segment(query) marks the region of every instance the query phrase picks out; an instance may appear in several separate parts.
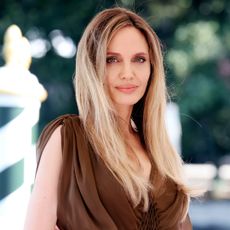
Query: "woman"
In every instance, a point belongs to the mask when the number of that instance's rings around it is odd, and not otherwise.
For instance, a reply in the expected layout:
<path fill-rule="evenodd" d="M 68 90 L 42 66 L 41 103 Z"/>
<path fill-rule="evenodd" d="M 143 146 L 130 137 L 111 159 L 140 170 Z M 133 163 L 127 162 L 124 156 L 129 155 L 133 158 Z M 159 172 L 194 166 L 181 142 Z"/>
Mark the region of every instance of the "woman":
<path fill-rule="evenodd" d="M 138 15 L 126 9 L 120 8 L 113 8 L 102 11 L 88 25 L 79 43 L 76 62 L 76 75 L 75 80 L 76 98 L 80 116 L 66 115 L 58 118 L 45 128 L 38 142 L 38 165 L 35 183 L 29 206 L 25 225 L 25 229 L 54 229 L 56 224 L 59 229 L 67 230 L 84 229 L 97 230 L 130 229 L 192 229 L 187 212 L 191 193 L 184 183 L 181 158 L 174 150 L 169 142 L 164 123 L 164 114 L 167 95 L 160 42 L 151 27 Z"/>

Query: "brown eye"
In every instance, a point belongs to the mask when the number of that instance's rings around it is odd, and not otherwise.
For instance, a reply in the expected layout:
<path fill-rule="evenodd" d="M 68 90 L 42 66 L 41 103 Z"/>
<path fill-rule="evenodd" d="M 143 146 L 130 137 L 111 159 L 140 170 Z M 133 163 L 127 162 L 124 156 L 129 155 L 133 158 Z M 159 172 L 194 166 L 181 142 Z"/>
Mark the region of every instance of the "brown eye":
<path fill-rule="evenodd" d="M 136 56 L 135 61 L 139 63 L 143 63 L 147 60 L 143 57 L 137 57 Z"/>
<path fill-rule="evenodd" d="M 112 57 L 108 57 L 107 56 L 106 61 L 108 64 L 113 63 L 119 62 L 117 61 L 119 60 L 115 57 L 111 56 Z"/>

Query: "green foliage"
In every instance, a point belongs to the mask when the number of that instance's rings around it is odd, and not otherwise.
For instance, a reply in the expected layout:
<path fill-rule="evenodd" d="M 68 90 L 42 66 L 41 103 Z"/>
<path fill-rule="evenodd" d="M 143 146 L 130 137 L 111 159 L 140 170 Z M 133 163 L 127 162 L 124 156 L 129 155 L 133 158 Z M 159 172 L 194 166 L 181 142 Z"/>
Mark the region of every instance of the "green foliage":
<path fill-rule="evenodd" d="M 229 119 L 230 115 L 229 110 L 229 90 L 230 86 L 229 55 L 230 48 L 228 40 L 229 28 L 227 25 L 229 22 L 229 12 L 226 11 L 230 2 L 222 1 L 207 1 L 202 1 L 197 5 L 194 3 L 187 13 L 185 23 L 182 21 L 175 29 L 171 43 L 166 56 L 167 63 L 170 67 L 173 78 L 173 83 L 176 84 L 176 98 L 174 98 L 180 105 L 183 130 L 183 153 L 187 159 L 197 162 L 212 161 L 217 162 L 218 158 L 229 152 L 229 129 L 230 123 Z M 196 15 L 195 19 L 192 15 Z"/>
<path fill-rule="evenodd" d="M 13 23 L 17 24 L 25 35 L 31 42 L 37 39 L 43 40 L 44 52 L 40 57 L 34 58 L 30 71 L 37 75 L 41 83 L 45 86 L 49 93 L 48 99 L 44 102 L 41 110 L 40 129 L 49 121 L 60 114 L 77 112 L 72 84 L 72 79 L 75 69 L 75 62 L 74 57 L 61 57 L 54 48 L 52 37 L 55 33 L 61 33 L 63 37 L 70 38 L 76 45 L 86 25 L 97 12 L 105 8 L 116 5 L 124 6 L 133 9 L 144 17 L 156 31 L 162 41 L 166 64 L 168 85 L 175 95 L 171 98 L 178 103 L 180 107 L 183 132 L 183 153 L 185 160 L 196 162 L 213 161 L 217 163 L 218 158 L 230 152 L 230 99 L 229 95 L 230 81 L 230 42 L 229 11 L 230 1 L 224 0 L 202 0 L 198 1 L 186 0 L 158 0 L 148 1 L 122 0 L 118 1 L 108 0 L 95 1 L 91 0 L 80 1 L 74 0 L 0 0 L 0 45 L 3 45 L 3 35 L 7 27 Z M 0 65 L 5 64 L 0 56 Z"/>

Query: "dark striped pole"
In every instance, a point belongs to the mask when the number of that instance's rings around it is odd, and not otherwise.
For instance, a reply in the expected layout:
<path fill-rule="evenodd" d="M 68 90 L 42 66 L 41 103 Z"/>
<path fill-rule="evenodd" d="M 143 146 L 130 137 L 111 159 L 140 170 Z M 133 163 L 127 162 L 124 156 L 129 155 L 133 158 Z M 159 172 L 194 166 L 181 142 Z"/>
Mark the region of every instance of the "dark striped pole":
<path fill-rule="evenodd" d="M 47 92 L 38 81 L 37 77 L 28 70 L 31 62 L 30 45 L 27 39 L 23 37 L 20 28 L 15 25 L 11 25 L 7 30 L 4 37 L 3 55 L 7 65 L 0 68 L 0 229 L 8 229 L 6 230 L 22 229 L 26 210 L 34 177 L 35 165 L 35 155 L 34 148 L 32 144 L 32 129 L 38 121 L 41 102 L 47 98 Z"/>
<path fill-rule="evenodd" d="M 31 98 L 14 95 L 0 94 L 0 223 L 1 229 L 4 225 L 4 229 L 19 229 L 19 225 L 22 227 L 27 206 L 34 177 L 35 165 L 35 154 L 34 147 L 32 144 L 32 127 L 38 122 L 40 106 L 41 102 L 35 98 Z"/>

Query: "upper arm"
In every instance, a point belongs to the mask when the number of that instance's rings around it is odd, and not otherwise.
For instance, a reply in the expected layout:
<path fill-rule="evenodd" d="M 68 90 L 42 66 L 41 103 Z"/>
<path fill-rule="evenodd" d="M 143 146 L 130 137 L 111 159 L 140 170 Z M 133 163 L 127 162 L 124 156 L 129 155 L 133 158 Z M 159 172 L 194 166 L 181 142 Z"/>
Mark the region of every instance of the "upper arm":
<path fill-rule="evenodd" d="M 40 229 L 49 230 L 53 230 L 56 224 L 57 216 L 57 204 L 58 184 L 59 178 L 62 162 L 62 157 L 61 134 L 61 125 L 55 129 L 45 147 L 42 153 L 37 172 L 34 185 L 29 204 L 26 218 L 25 223 L 25 230 L 29 229 L 30 230 Z"/>

